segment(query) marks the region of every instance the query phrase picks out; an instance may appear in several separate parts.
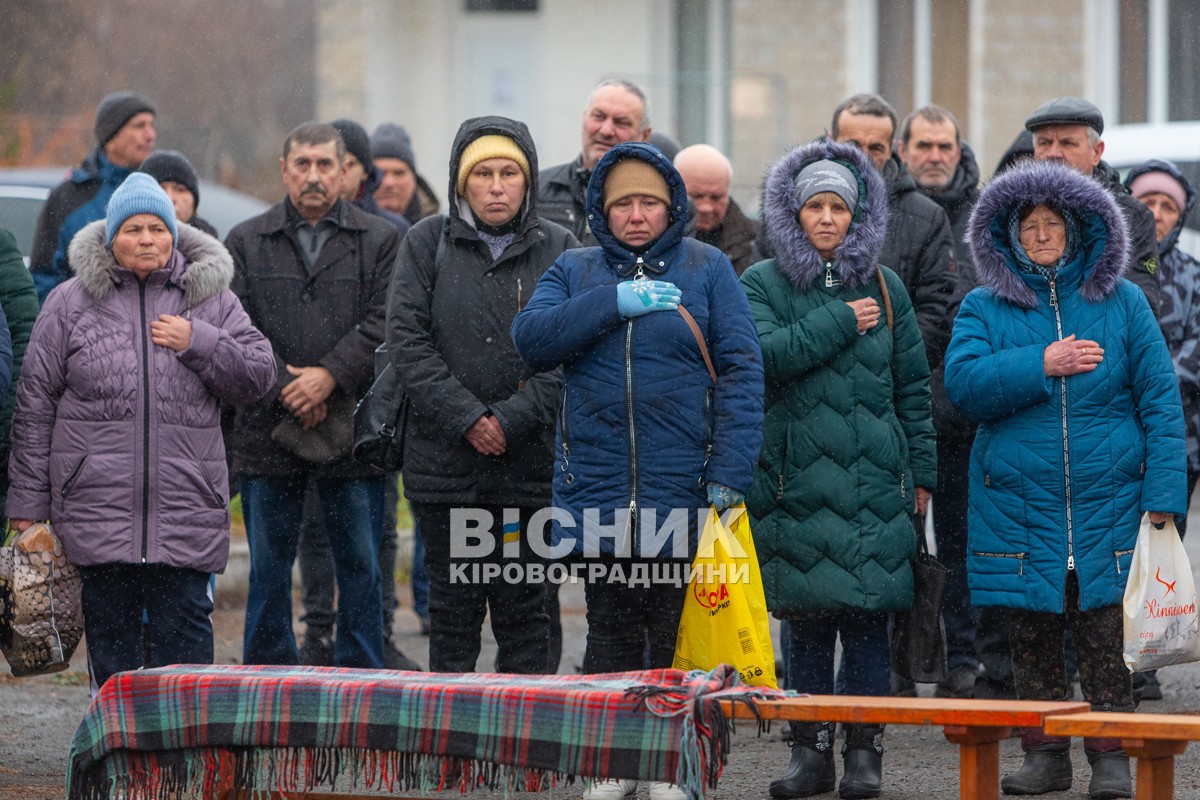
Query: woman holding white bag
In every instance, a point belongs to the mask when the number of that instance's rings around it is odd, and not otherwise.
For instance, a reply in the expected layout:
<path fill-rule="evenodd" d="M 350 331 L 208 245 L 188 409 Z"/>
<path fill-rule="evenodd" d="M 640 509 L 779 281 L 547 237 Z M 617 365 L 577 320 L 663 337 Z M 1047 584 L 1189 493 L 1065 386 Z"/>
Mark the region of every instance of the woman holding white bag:
<path fill-rule="evenodd" d="M 1181 403 L 1170 355 L 1146 299 L 1134 285 L 1123 279 L 1128 237 L 1124 217 L 1109 193 L 1093 181 L 1061 165 L 1033 161 L 1013 168 L 984 188 L 968 228 L 980 285 L 963 302 L 946 356 L 946 389 L 953 404 L 980 422 L 970 465 L 968 576 L 973 605 L 1009 607 L 1015 688 L 1020 699 L 1065 700 L 1069 692 L 1062 645 L 1068 626 L 1078 650 L 1083 696 L 1099 711 L 1133 711 L 1131 676 L 1123 661 L 1123 597 L 1141 516 L 1158 525 L 1186 513 L 1186 456 Z M 1037 794 L 1068 789 L 1073 781 L 1068 740 L 1028 728 L 1022 734 L 1024 766 L 1001 782 L 1005 794 Z M 1084 747 L 1093 770 L 1088 794 L 1094 799 L 1132 796 L 1128 760 L 1117 739 L 1086 739 Z"/>

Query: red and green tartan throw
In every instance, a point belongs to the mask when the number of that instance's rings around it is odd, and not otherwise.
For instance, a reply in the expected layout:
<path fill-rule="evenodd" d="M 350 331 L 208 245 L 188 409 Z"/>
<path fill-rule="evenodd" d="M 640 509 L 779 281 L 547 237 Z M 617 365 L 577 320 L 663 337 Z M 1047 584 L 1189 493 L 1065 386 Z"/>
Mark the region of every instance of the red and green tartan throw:
<path fill-rule="evenodd" d="M 656 670 L 584 676 L 426 673 L 274 666 L 179 666 L 118 674 L 109 680 L 94 700 L 72 741 L 67 779 L 68 800 L 159 800 L 214 797 L 231 790 L 294 792 L 363 790 L 381 793 L 481 788 L 535 792 L 583 778 L 625 778 L 676 783 L 692 798 L 702 797 L 706 787 L 715 787 L 727 757 L 730 732 L 719 699 L 746 701 L 782 693 L 743 685 L 732 667 L 720 666 L 709 673 Z"/>

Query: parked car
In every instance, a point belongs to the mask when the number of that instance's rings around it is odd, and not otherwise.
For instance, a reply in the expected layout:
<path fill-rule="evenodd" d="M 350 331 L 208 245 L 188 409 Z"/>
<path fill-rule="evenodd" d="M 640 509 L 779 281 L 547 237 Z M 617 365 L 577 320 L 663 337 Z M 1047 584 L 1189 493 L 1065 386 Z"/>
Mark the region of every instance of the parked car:
<path fill-rule="evenodd" d="M 1122 176 L 1151 158 L 1165 159 L 1174 162 L 1193 184 L 1200 190 L 1200 122 L 1175 122 L 1159 124 L 1120 125 L 1105 129 L 1103 137 L 1105 145 L 1104 159 L 1121 172 Z M 1186 252 L 1200 257 L 1200 203 L 1186 218 L 1185 228 L 1181 233 L 1178 246 Z"/>
<path fill-rule="evenodd" d="M 12 231 L 28 267 L 38 217 L 50 191 L 69 175 L 70 168 L 48 168 L 0 169 L 0 227 Z M 202 179 L 200 185 L 201 200 L 200 215 L 217 229 L 222 239 L 237 224 L 266 210 L 270 206 L 255 197 Z"/>

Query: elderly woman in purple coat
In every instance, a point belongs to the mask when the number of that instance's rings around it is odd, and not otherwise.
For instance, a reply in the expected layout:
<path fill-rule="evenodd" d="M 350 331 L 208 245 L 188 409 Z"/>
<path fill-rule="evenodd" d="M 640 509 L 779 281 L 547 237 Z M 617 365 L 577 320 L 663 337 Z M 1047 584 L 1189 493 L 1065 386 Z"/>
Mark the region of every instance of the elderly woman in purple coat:
<path fill-rule="evenodd" d="M 263 395 L 276 381 L 276 362 L 268 341 L 253 325 L 228 287 L 233 273 L 232 258 L 217 240 L 176 220 L 171 201 L 150 175 L 133 174 L 111 196 L 106 219 L 87 226 L 72 240 L 69 255 L 77 276 L 53 289 L 33 328 L 17 393 L 13 424 L 8 509 L 12 527 L 21 532 L 35 521 L 49 521 L 82 577 L 85 630 L 94 691 L 115 672 L 178 663 L 213 663 L 209 574 L 224 570 L 229 546 L 228 478 L 219 418 L 221 402 L 248 404 Z"/>

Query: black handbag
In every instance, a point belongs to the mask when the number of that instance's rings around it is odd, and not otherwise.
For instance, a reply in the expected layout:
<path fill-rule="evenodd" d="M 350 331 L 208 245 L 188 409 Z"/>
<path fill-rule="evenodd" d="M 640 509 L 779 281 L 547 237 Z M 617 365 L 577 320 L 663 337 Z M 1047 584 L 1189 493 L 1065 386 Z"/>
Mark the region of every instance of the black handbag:
<path fill-rule="evenodd" d="M 354 416 L 354 440 L 352 454 L 355 461 L 386 472 L 396 472 L 402 470 L 404 453 L 404 437 L 409 407 L 409 398 L 401 387 L 391 362 L 385 365 L 372 385 L 357 406 Z"/>
<path fill-rule="evenodd" d="M 922 519 L 916 518 L 917 552 L 912 564 L 914 583 L 914 600 L 911 610 L 894 614 L 890 645 L 890 663 L 892 671 L 909 680 L 922 683 L 937 683 L 947 678 L 947 652 L 946 637 L 941 611 L 949 572 L 928 550 Z"/>

